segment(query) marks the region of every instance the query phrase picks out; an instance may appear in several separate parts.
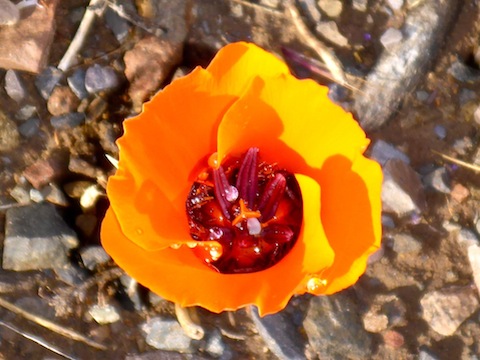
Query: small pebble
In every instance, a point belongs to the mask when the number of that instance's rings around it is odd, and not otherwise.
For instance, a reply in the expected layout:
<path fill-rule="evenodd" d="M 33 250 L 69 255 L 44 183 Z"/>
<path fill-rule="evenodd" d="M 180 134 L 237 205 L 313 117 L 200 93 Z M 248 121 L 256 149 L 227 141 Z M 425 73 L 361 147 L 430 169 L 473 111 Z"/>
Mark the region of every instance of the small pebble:
<path fill-rule="evenodd" d="M 393 28 L 388 28 L 380 38 L 380 41 L 385 48 L 388 49 L 392 47 L 394 45 L 402 41 L 403 37 L 402 33 L 398 30 Z"/>
<path fill-rule="evenodd" d="M 15 4 L 8 0 L 0 0 L 0 25 L 13 25 L 17 23 L 20 19 L 20 14 L 18 9 Z"/>
<path fill-rule="evenodd" d="M 440 358 L 432 353 L 431 350 L 422 347 L 419 352 L 418 359 L 419 360 L 440 360 Z M 471 360 L 473 360 L 472 358 Z"/>
<path fill-rule="evenodd" d="M 36 203 L 40 203 L 40 202 L 44 201 L 44 198 L 42 194 L 39 190 L 35 189 L 30 189 L 29 194 L 31 200 Z"/>
<path fill-rule="evenodd" d="M 458 203 L 462 203 L 470 194 L 470 192 L 466 187 L 459 183 L 456 183 L 453 187 L 450 194 L 452 199 Z"/>
<path fill-rule="evenodd" d="M 26 120 L 36 115 L 37 111 L 36 107 L 28 104 L 24 106 L 15 114 L 15 118 L 19 120 Z"/>
<path fill-rule="evenodd" d="M 474 282 L 476 286 L 478 294 L 480 295 L 480 247 L 478 244 L 474 244 L 469 246 L 467 251 L 468 253 L 468 257 L 471 269 L 472 269 L 473 276 Z"/>
<path fill-rule="evenodd" d="M 42 193 L 42 194 L 46 201 L 47 201 L 55 205 L 65 207 L 69 206 L 69 203 L 64 192 L 55 184 L 51 183 L 41 189 Z"/>
<path fill-rule="evenodd" d="M 17 72 L 13 70 L 7 70 L 5 77 L 5 90 L 10 98 L 11 98 L 18 103 L 21 103 L 25 99 L 26 95 L 26 91 L 22 81 L 19 76 Z"/>
<path fill-rule="evenodd" d="M 157 349 L 164 350 L 184 352 L 190 352 L 191 350 L 190 346 L 191 340 L 185 333 L 177 321 L 162 319 L 158 317 L 154 317 L 142 325 L 142 330 L 145 334 L 147 344 Z"/>
<path fill-rule="evenodd" d="M 473 116 L 474 116 L 474 120 L 479 126 L 480 124 L 480 106 L 478 106 L 475 110 Z"/>
<path fill-rule="evenodd" d="M 63 75 L 63 72 L 55 67 L 51 66 L 46 68 L 43 72 L 36 77 L 35 84 L 42 97 L 47 101 L 50 95 L 55 87 L 60 81 Z"/>
<path fill-rule="evenodd" d="M 90 270 L 93 271 L 99 266 L 106 264 L 111 258 L 105 251 L 102 246 L 89 246 L 87 247 L 83 247 L 80 251 L 80 256 L 85 267 Z"/>
<path fill-rule="evenodd" d="M 50 120 L 51 125 L 56 129 L 62 130 L 66 130 L 74 128 L 84 124 L 85 120 L 85 113 L 80 113 L 75 112 L 57 116 L 53 116 Z"/>
<path fill-rule="evenodd" d="M 75 70 L 71 76 L 67 78 L 67 82 L 70 88 L 77 97 L 82 100 L 88 98 L 89 94 L 86 88 L 85 87 L 85 78 L 86 72 L 84 69 L 80 68 L 76 70 Z"/>
<path fill-rule="evenodd" d="M 426 102 L 430 96 L 429 93 L 423 90 L 420 90 L 416 92 L 417 101 L 418 100 L 422 102 Z"/>
<path fill-rule="evenodd" d="M 422 248 L 422 246 L 420 242 L 408 234 L 400 233 L 401 234 L 396 234 L 392 236 L 392 241 L 391 248 L 398 254 L 403 254 L 414 255 L 418 253 Z"/>
<path fill-rule="evenodd" d="M 451 193 L 450 184 L 450 180 L 447 171 L 443 166 L 434 170 L 425 176 L 423 178 L 423 182 L 426 186 L 435 190 L 442 193 L 449 194 Z"/>
<path fill-rule="evenodd" d="M 120 17 L 117 13 L 109 8 L 106 9 L 105 16 L 105 20 L 108 27 L 113 33 L 118 42 L 122 44 L 128 35 L 130 30 L 130 26 L 128 22 L 124 18 Z"/>
<path fill-rule="evenodd" d="M 421 298 L 420 302 L 422 309 L 422 316 L 432 329 L 443 336 L 449 336 L 454 334 L 460 325 L 476 311 L 478 310 L 479 305 L 478 300 L 475 294 L 476 290 L 469 286 L 463 287 L 452 287 L 427 293 Z"/>
<path fill-rule="evenodd" d="M 447 131 L 445 127 L 441 125 L 437 125 L 434 127 L 434 131 L 437 137 L 442 140 L 446 138 L 447 134 Z"/>
<path fill-rule="evenodd" d="M 403 0 L 387 0 L 388 4 L 392 10 L 397 11 L 395 10 L 400 10 L 403 6 Z"/>
<path fill-rule="evenodd" d="M 478 237 L 471 230 L 465 229 L 460 229 L 462 230 L 458 231 L 457 238 L 458 243 L 463 245 L 468 248 L 471 245 L 479 245 Z"/>
<path fill-rule="evenodd" d="M 101 92 L 107 92 L 115 90 L 120 84 L 119 78 L 117 74 L 113 68 L 109 66 L 102 66 L 95 64 L 88 68 L 85 75 L 85 87 L 89 93 L 94 94 Z"/>
<path fill-rule="evenodd" d="M 352 3 L 353 8 L 358 11 L 362 12 L 366 12 L 368 8 L 368 0 L 353 0 Z"/>
<path fill-rule="evenodd" d="M 56 177 L 60 175 L 61 169 L 61 164 L 51 157 L 50 159 L 40 159 L 28 167 L 24 170 L 23 174 L 28 181 L 37 189 L 39 189 L 50 182 Z"/>
<path fill-rule="evenodd" d="M 373 333 L 379 333 L 386 329 L 388 325 L 388 317 L 385 315 L 372 312 L 367 312 L 363 317 L 363 324 L 366 331 Z"/>
<path fill-rule="evenodd" d="M 318 3 L 319 7 L 324 11 L 326 15 L 332 18 L 334 18 L 338 17 L 341 13 L 343 9 L 343 5 L 341 1 L 337 0 L 319 0 Z"/>
<path fill-rule="evenodd" d="M 76 110 L 79 104 L 79 100 L 70 88 L 66 86 L 57 86 L 52 92 L 48 100 L 47 105 L 48 110 L 52 115 L 57 116 L 63 115 L 72 112 Z"/>
<path fill-rule="evenodd" d="M 380 163 L 380 165 L 384 166 L 388 160 L 393 159 L 398 159 L 403 161 L 407 164 L 409 164 L 410 160 L 408 156 L 400 150 L 394 146 L 382 140 L 377 140 L 373 145 L 371 152 L 371 157 L 375 160 Z"/>
<path fill-rule="evenodd" d="M 9 193 L 12 198 L 16 200 L 17 203 L 22 204 L 26 204 L 30 203 L 30 195 L 28 190 L 27 190 L 23 187 L 19 185 L 16 185 Z"/>
<path fill-rule="evenodd" d="M 331 42 L 341 47 L 348 47 L 349 45 L 348 39 L 343 35 L 340 32 L 337 25 L 335 21 L 330 21 L 326 22 L 321 22 L 317 24 L 316 31 L 322 36 Z"/>
<path fill-rule="evenodd" d="M 101 325 L 114 323 L 120 320 L 120 316 L 116 309 L 110 305 L 94 305 L 87 311 L 92 317 L 95 321 Z"/>
<path fill-rule="evenodd" d="M 393 330 L 388 330 L 383 334 L 383 338 L 386 345 L 394 349 L 398 349 L 402 347 L 403 346 L 405 342 L 404 337 L 402 334 L 397 331 Z"/>
<path fill-rule="evenodd" d="M 382 226 L 386 228 L 393 229 L 395 228 L 395 223 L 392 217 L 388 215 L 384 214 L 383 213 L 381 217 L 382 225 Z"/>

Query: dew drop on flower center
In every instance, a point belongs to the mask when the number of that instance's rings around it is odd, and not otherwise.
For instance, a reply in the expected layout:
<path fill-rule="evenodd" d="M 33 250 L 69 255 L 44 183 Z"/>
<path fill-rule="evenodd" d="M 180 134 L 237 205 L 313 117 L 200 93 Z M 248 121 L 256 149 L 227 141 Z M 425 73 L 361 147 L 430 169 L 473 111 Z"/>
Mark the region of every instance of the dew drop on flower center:
<path fill-rule="evenodd" d="M 205 169 L 201 171 L 190 190 L 186 203 L 186 210 L 189 223 L 190 235 L 196 242 L 191 246 L 197 257 L 204 261 L 206 265 L 221 273 L 249 273 L 264 270 L 278 263 L 292 248 L 300 233 L 303 217 L 303 206 L 300 188 L 293 174 L 272 164 L 262 161 L 258 148 L 251 148 L 240 157 L 229 156 L 219 165 L 215 153 L 211 156 Z"/>

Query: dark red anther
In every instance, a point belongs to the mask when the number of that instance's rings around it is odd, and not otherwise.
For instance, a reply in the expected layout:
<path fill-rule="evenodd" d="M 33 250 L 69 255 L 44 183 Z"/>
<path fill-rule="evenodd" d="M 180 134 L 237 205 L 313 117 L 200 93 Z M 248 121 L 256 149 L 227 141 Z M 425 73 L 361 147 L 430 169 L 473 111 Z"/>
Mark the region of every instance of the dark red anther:
<path fill-rule="evenodd" d="M 286 180 L 285 176 L 281 173 L 277 173 L 268 183 L 263 193 L 259 203 L 258 210 L 262 213 L 261 220 L 263 223 L 271 219 L 275 214 L 279 205 L 279 204 L 283 197 L 286 187 Z"/>
<path fill-rule="evenodd" d="M 250 148 L 242 157 L 227 157 L 218 165 L 215 154 L 209 160 L 207 168 L 201 172 L 191 189 L 186 201 L 186 209 L 191 237 L 196 241 L 205 243 L 192 248 L 196 256 L 203 260 L 206 265 L 219 272 L 226 274 L 249 273 L 263 270 L 275 265 L 293 248 L 301 230 L 303 215 L 303 207 L 300 189 L 294 175 L 274 164 L 263 163 L 258 148 Z"/>
<path fill-rule="evenodd" d="M 264 229 L 262 233 L 263 237 L 264 237 L 265 241 L 271 244 L 284 244 L 292 240 L 295 234 L 289 226 L 278 224 L 272 224 Z"/>
<path fill-rule="evenodd" d="M 217 169 L 213 169 L 214 191 L 219 204 L 223 214 L 227 219 L 231 220 L 231 215 L 229 211 L 230 203 L 234 201 L 238 198 L 238 190 L 234 187 L 230 185 L 224 171 L 221 166 Z"/>
<path fill-rule="evenodd" d="M 243 199 L 246 203 L 249 208 L 253 210 L 254 209 L 254 205 L 258 190 L 258 173 L 257 169 L 258 163 L 258 156 L 259 148 L 249 148 L 242 161 L 237 178 L 236 185 L 239 194 L 239 198 Z"/>

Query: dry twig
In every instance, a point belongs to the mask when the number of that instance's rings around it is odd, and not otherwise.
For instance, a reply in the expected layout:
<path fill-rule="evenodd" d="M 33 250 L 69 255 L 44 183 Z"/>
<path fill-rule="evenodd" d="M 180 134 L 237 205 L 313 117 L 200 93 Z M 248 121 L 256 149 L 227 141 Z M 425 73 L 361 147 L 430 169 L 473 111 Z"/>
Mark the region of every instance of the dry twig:
<path fill-rule="evenodd" d="M 58 334 L 76 341 L 82 342 L 90 346 L 100 350 L 104 350 L 108 349 L 105 346 L 86 337 L 69 328 L 63 327 L 52 322 L 39 316 L 26 311 L 20 308 L 4 299 L 0 297 L 0 306 L 24 318 L 50 330 Z"/>
<path fill-rule="evenodd" d="M 480 172 L 480 167 L 475 165 L 455 158 L 439 152 L 434 150 L 430 150 L 434 153 L 441 156 L 444 159 L 451 162 L 463 167 L 464 167 L 477 172 Z"/>

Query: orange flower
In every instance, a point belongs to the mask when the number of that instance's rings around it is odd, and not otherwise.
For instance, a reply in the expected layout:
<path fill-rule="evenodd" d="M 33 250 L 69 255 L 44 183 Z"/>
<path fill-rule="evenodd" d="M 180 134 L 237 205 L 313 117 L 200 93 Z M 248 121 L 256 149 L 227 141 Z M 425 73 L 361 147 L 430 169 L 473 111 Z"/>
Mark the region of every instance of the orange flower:
<path fill-rule="evenodd" d="M 141 114 L 124 122 L 125 134 L 118 141 L 120 156 L 118 171 L 109 180 L 107 190 L 111 205 L 102 224 L 101 237 L 104 248 L 126 272 L 160 296 L 184 306 L 198 305 L 215 312 L 238 309 L 250 304 L 256 305 L 262 315 L 281 311 L 293 295 L 308 292 L 315 294 L 332 294 L 354 284 L 365 269 L 368 256 L 379 247 L 381 236 L 381 171 L 378 164 L 362 155 L 370 141 L 349 113 L 331 102 L 327 96 L 328 89 L 310 80 L 299 80 L 293 77 L 284 63 L 271 54 L 249 43 L 233 43 L 220 50 L 207 69 L 197 68 L 190 74 L 173 82 L 146 104 Z M 273 237 L 262 243 L 266 247 L 284 241 L 290 244 L 278 259 L 260 269 L 252 267 L 248 256 L 239 260 L 231 253 L 230 263 L 248 262 L 245 269 L 229 268 L 223 271 L 214 265 L 230 250 L 216 236 L 200 240 L 192 231 L 207 213 L 223 224 L 229 224 L 220 235 L 241 229 L 247 237 L 262 240 L 262 231 L 269 226 Z M 196 207 L 186 208 L 186 200 L 211 206 L 197 217 Z M 238 193 L 226 199 L 234 177 L 248 180 L 237 180 Z M 254 170 L 254 176 L 240 175 L 242 166 Z M 301 215 L 297 235 L 291 217 Z M 230 246 L 236 247 L 236 235 L 229 235 Z M 263 258 L 265 263 L 277 253 L 278 249 Z M 264 204 L 258 205 L 262 191 L 266 194 Z M 295 188 L 302 192 L 300 200 L 295 195 Z M 247 190 L 254 181 L 257 191 Z M 273 213 L 266 218 L 266 207 Z M 294 194 L 287 202 L 287 193 Z M 205 232 L 202 224 L 198 233 Z"/>

